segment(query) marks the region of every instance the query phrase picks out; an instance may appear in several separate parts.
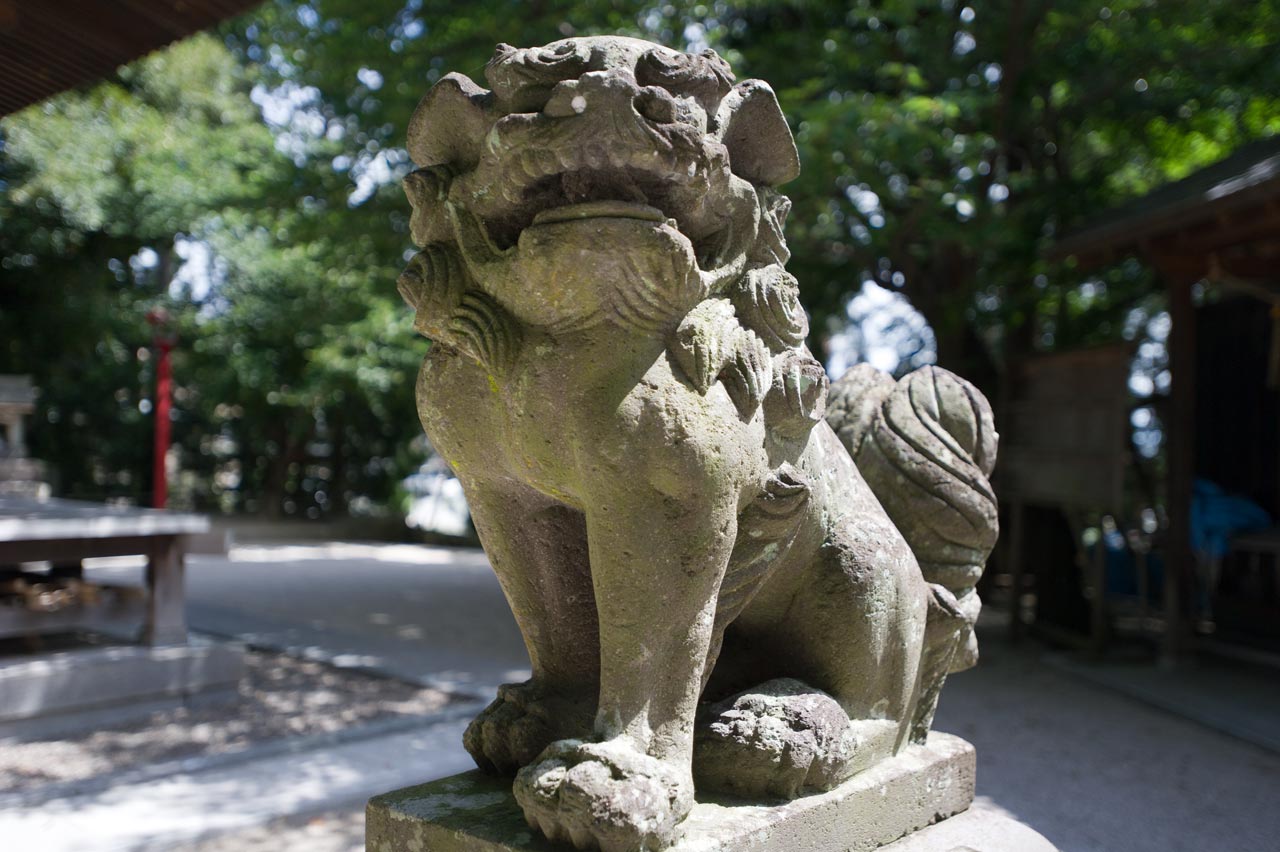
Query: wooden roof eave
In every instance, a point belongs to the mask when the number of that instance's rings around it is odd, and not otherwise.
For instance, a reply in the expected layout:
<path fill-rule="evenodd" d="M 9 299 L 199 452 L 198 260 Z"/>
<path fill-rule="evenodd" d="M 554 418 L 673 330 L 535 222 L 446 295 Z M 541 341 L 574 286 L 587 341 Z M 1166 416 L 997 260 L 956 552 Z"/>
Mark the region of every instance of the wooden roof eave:
<path fill-rule="evenodd" d="M 1155 253 L 1198 254 L 1207 256 L 1232 246 L 1280 235 L 1280 137 L 1250 143 L 1235 154 L 1177 182 L 1157 188 L 1146 195 L 1116 209 L 1098 215 L 1098 223 L 1068 235 L 1049 248 L 1047 258 L 1058 261 L 1074 258 L 1078 269 L 1093 270 L 1135 254 L 1149 258 Z"/>
<path fill-rule="evenodd" d="M 11 114 L 65 90 L 97 81 L 112 74 L 117 68 L 162 47 L 257 6 L 262 0 L 119 0 L 109 3 L 102 0 L 0 0 L 0 116 Z"/>

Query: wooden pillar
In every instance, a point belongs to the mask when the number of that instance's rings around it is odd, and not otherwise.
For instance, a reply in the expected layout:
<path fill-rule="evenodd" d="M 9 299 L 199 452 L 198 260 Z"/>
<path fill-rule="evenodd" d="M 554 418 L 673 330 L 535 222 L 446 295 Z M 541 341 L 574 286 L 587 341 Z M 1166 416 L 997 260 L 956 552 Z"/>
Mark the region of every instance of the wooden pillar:
<path fill-rule="evenodd" d="M 187 643 L 187 627 L 185 615 L 185 584 L 182 541 L 179 536 L 159 536 L 152 541 L 148 554 L 147 579 L 149 590 L 147 617 L 142 640 L 150 645 L 183 645 Z"/>
<path fill-rule="evenodd" d="M 9 446 L 8 451 L 10 456 L 18 458 L 25 458 L 27 454 L 25 439 L 23 414 L 19 413 L 8 425 L 8 440 Z"/>
<path fill-rule="evenodd" d="M 1025 551 L 1024 544 L 1025 504 L 1020 500 L 1015 500 L 1010 507 L 1009 516 L 1010 526 L 1005 550 L 1006 556 L 1006 565 L 1010 575 L 1010 612 L 1009 635 L 1010 640 L 1017 641 L 1025 629 L 1022 620 L 1022 600 L 1025 573 L 1024 568 Z"/>
<path fill-rule="evenodd" d="M 1101 659 L 1107 647 L 1111 630 L 1111 619 L 1107 596 L 1106 550 L 1103 538 L 1103 526 L 1099 523 L 1099 539 L 1092 552 L 1086 556 L 1087 562 L 1083 565 L 1085 576 L 1088 577 L 1090 617 L 1090 634 L 1088 646 L 1089 655 L 1095 659 Z M 1083 538 L 1083 520 L 1072 525 L 1078 547 L 1082 546 Z"/>
<path fill-rule="evenodd" d="M 1189 597 L 1192 589 L 1195 564 L 1190 538 L 1191 504 L 1195 471 L 1195 412 L 1196 326 L 1192 289 L 1201 274 L 1194 266 L 1174 266 L 1157 262 L 1168 284 L 1171 331 L 1168 343 L 1169 361 L 1172 379 L 1168 422 L 1164 424 L 1167 440 L 1167 483 L 1166 504 L 1169 520 L 1166 553 L 1164 608 L 1165 612 L 1165 630 L 1162 647 L 1162 663 L 1173 664 L 1184 646 L 1188 631 Z"/>

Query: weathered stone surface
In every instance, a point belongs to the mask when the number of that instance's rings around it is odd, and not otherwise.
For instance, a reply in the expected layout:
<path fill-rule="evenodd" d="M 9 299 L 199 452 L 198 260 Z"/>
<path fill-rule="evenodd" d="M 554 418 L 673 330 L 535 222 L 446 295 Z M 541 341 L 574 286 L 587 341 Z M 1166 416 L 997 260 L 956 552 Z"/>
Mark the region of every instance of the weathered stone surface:
<path fill-rule="evenodd" d="M 851 721 L 835 699 L 796 680 L 783 678 L 762 684 L 729 699 L 703 708 L 695 734 L 694 763 L 695 780 L 711 788 L 739 795 L 794 798 L 806 791 L 829 790 L 869 764 L 868 756 L 877 752 L 870 742 L 877 738 L 891 748 L 898 735 L 898 724 L 888 720 Z"/>
<path fill-rule="evenodd" d="M 699 790 L 821 791 L 875 767 L 926 736 L 943 677 L 960 663 L 974 610 L 965 600 L 995 534 L 993 515 L 979 511 L 996 445 L 986 403 L 968 383 L 940 371 L 869 382 L 865 405 L 851 384 L 828 410 L 828 377 L 804 344 L 807 327 L 782 230 L 791 205 L 776 189 L 799 173 L 795 145 L 772 90 L 760 80 L 739 82 L 713 50 L 692 56 L 634 39 L 592 36 L 524 50 L 501 44 L 485 71 L 488 91 L 461 75 L 448 75 L 424 98 L 410 125 L 409 150 L 420 168 L 406 179 L 413 237 L 422 249 L 397 282 L 421 332 L 434 341 L 417 383 L 420 416 L 433 444 L 455 470 L 466 492 L 476 526 L 524 636 L 534 669 L 530 683 L 508 688 L 468 731 L 466 745 L 482 769 L 515 774 L 515 798 L 541 833 L 610 852 L 661 849 L 673 841 Z M 901 438 L 911 445 L 864 479 L 837 433 L 854 410 L 861 445 Z M 955 553 L 942 545 L 959 519 L 984 526 Z M 799 727 L 791 737 L 773 737 L 782 718 Z"/>
<path fill-rule="evenodd" d="M 860 852 L 877 848 L 967 808 L 974 797 L 974 752 L 970 745 L 956 737 L 931 733 L 926 745 L 914 745 L 827 792 L 788 802 L 781 800 L 762 802 L 700 795 L 672 847 L 672 852 Z M 502 781 L 475 771 L 376 797 L 368 804 L 367 852 L 508 852 L 513 849 L 546 852 L 565 849 L 565 845 L 549 842 L 528 826 L 516 802 Z M 982 828 L 975 828 L 971 848 L 983 852 L 1014 852 L 1014 848 L 981 845 Z M 911 852 L 952 852 L 958 844 L 947 846 L 910 846 Z M 1016 852 L 1039 852 L 1034 846 Z"/>
<path fill-rule="evenodd" d="M 995 464 L 998 437 L 987 399 L 969 383 L 945 369 L 925 366 L 896 383 L 867 364 L 854 366 L 834 384 L 828 418 L 892 521 L 910 542 L 924 577 L 935 589 L 945 589 L 949 596 L 936 595 L 933 603 L 959 616 L 950 620 L 935 619 L 936 643 L 946 645 L 954 635 L 954 652 L 925 661 L 914 735 L 928 730 L 947 674 L 973 667 L 979 657 L 974 629 L 981 605 L 975 588 L 998 536 L 998 507 L 989 479 Z"/>

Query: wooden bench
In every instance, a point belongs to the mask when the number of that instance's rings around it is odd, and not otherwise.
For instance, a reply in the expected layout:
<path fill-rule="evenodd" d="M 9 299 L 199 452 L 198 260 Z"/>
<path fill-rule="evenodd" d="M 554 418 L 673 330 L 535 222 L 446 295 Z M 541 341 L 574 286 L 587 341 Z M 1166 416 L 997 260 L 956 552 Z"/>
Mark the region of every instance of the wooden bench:
<path fill-rule="evenodd" d="M 92 628 L 107 622 L 115 625 L 132 620 L 141 622 L 141 640 L 150 645 L 181 645 L 187 642 L 185 610 L 184 555 L 188 537 L 209 533 L 210 520 L 199 515 L 62 500 L 37 501 L 24 498 L 0 497 L 0 566 L 48 560 L 56 564 L 77 563 L 85 558 L 133 555 L 146 556 L 147 597 L 140 612 L 125 599 L 113 599 L 113 606 L 100 608 L 77 606 L 51 613 L 33 612 L 13 607 L 0 607 L 0 638 Z"/>

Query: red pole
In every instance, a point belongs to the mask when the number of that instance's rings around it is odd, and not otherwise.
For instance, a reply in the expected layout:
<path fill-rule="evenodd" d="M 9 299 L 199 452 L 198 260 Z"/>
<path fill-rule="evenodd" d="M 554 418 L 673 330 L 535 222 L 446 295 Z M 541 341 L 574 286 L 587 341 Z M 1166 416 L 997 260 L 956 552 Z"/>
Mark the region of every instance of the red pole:
<path fill-rule="evenodd" d="M 173 340 L 157 338 L 154 343 L 158 351 L 155 403 L 155 431 L 153 469 L 154 477 L 153 504 L 155 508 L 165 508 L 167 500 L 167 481 L 166 460 L 170 442 L 171 386 L 172 382 L 170 353 L 173 346 Z"/>

